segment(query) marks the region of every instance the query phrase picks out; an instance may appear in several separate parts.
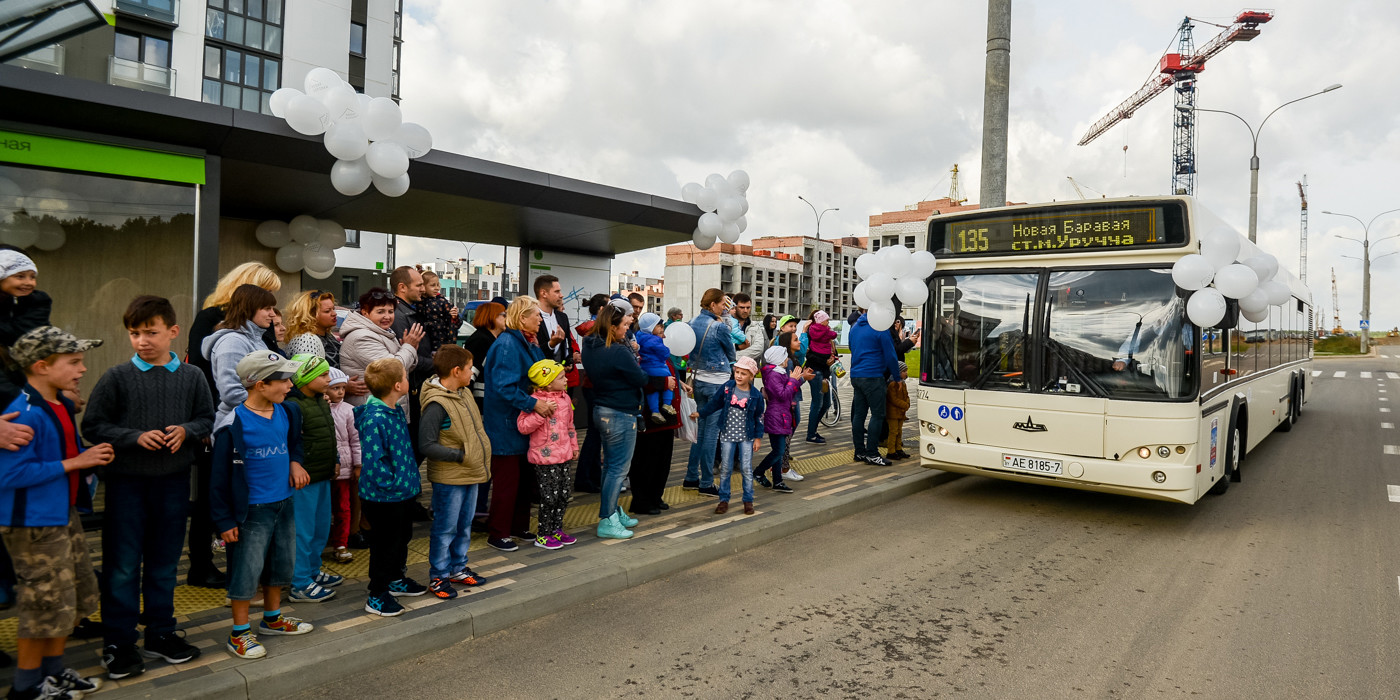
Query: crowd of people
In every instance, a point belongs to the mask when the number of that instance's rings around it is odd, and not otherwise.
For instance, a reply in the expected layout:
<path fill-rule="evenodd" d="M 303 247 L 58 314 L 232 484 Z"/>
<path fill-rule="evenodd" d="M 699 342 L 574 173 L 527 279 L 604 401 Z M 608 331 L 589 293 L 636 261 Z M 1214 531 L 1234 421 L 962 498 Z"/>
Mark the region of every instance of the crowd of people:
<path fill-rule="evenodd" d="M 810 395 L 806 441 L 825 443 L 817 429 L 829 405 L 836 334 L 825 311 L 815 310 L 802 325 L 794 316 L 755 318 L 749 296 L 707 289 L 697 316 L 644 314 L 641 295 L 595 294 L 577 325 L 566 315 L 559 279 L 542 274 L 527 295 L 477 305 L 470 336 L 458 343 L 462 313 L 443 297 L 433 273 L 400 266 L 383 287 L 362 293 L 342 320 L 332 292 L 304 290 L 279 310 L 280 277 L 262 264 L 246 263 L 225 274 L 184 333 L 169 299 L 137 296 L 122 317 L 134 354 L 102 375 L 83 403 L 84 352 L 101 344 L 49 325 L 51 299 L 37 288 L 38 269 L 20 250 L 0 246 L 0 395 L 7 407 L 0 421 L 0 602 L 19 609 L 18 659 L 12 698 L 76 698 L 102 685 L 64 665 L 63 646 L 76 629 L 95 628 L 103 639 L 102 664 L 111 680 L 142 674 L 148 659 L 181 664 L 201 655 L 176 627 L 174 597 L 179 559 L 188 542 L 188 585 L 227 589 L 232 620 L 225 648 L 239 658 L 260 658 L 269 653 L 259 638 L 310 633 L 314 625 L 281 612 L 282 597 L 306 604 L 331 600 L 344 580 L 321 563 L 347 563 L 369 550 L 368 613 L 402 615 L 401 597 L 430 594 L 447 600 L 487 580 L 468 566 L 473 525 L 486 529 L 489 546 L 510 553 L 523 544 L 554 551 L 577 543 L 564 527 L 564 510 L 574 491 L 600 493 L 597 538 L 631 539 L 642 515 L 661 515 L 677 434 L 693 433 L 682 487 L 718 499 L 716 514 L 729 511 L 732 471 L 742 473 L 742 511 L 754 513 L 755 483 L 776 493 L 792 493 L 791 443 L 800 424 L 803 386 Z M 899 437 L 908 403 L 894 337 L 870 328 L 862 314 L 851 328 L 855 458 L 873 464 L 904 456 Z M 105 489 L 100 583 L 92 565 L 77 508 L 100 477 Z M 414 523 L 431 518 L 427 584 L 408 578 L 405 566 Z M 697 342 L 685 356 L 671 356 L 664 335 L 676 323 L 688 323 Z M 421 502 L 424 478 L 431 485 L 431 512 Z M 215 551 L 226 552 L 226 572 L 215 567 Z M 630 488 L 630 514 L 619 499 Z"/>

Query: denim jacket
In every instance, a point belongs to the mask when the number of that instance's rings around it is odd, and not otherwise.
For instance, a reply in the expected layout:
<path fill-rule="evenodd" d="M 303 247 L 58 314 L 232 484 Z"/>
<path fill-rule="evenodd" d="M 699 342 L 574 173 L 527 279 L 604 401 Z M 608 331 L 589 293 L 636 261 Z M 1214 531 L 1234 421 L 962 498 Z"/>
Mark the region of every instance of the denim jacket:
<path fill-rule="evenodd" d="M 696 338 L 696 346 L 690 355 L 689 368 L 698 371 L 728 372 L 736 357 L 735 345 L 729 331 L 729 326 L 706 308 L 690 322 Z"/>

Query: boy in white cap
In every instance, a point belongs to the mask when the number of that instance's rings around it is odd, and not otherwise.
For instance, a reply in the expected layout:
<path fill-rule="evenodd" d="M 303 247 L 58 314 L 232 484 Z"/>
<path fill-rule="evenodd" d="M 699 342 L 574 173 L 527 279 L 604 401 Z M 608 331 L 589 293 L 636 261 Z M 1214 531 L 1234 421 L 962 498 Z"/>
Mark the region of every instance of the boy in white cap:
<path fill-rule="evenodd" d="M 650 421 L 657 424 L 663 424 L 675 416 L 675 410 L 672 406 L 674 392 L 670 385 L 672 376 L 669 364 L 670 351 L 665 344 L 664 337 L 665 330 L 659 315 L 649 312 L 641 314 L 638 320 L 637 341 L 640 347 L 640 367 L 650 379 L 644 391 Z"/>

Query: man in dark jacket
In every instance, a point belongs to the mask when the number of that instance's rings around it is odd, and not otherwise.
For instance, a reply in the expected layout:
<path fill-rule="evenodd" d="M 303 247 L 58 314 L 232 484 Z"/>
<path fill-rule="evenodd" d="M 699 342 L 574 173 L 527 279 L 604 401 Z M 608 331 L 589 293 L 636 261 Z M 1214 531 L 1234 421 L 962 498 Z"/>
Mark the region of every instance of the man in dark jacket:
<path fill-rule="evenodd" d="M 390 328 L 401 343 L 406 332 L 413 326 L 422 326 L 422 320 L 419 316 L 415 305 L 421 300 L 425 292 L 425 287 L 421 273 L 415 267 L 402 266 L 395 269 L 390 277 L 390 284 L 396 299 L 394 320 Z M 425 337 L 425 342 L 420 342 L 417 349 L 418 359 L 416 366 L 409 376 L 410 390 L 408 397 L 410 434 L 416 434 L 421 410 L 418 398 L 419 390 L 423 382 L 432 375 L 433 357 L 436 349 Z M 418 521 L 428 520 L 426 510 L 422 509 L 415 516 Z M 423 456 L 417 453 L 415 443 L 415 458 L 420 462 Z"/>
<path fill-rule="evenodd" d="M 886 394 L 888 382 L 900 375 L 891 335 L 887 332 L 874 330 L 869 324 L 867 314 L 862 314 L 851 329 L 849 339 L 851 354 L 850 378 L 853 389 L 852 412 L 852 431 L 855 460 L 878 466 L 888 466 L 889 462 L 882 457 L 878 450 L 880 436 L 885 419 Z M 870 420 L 868 430 L 865 420 L 868 411 Z"/>

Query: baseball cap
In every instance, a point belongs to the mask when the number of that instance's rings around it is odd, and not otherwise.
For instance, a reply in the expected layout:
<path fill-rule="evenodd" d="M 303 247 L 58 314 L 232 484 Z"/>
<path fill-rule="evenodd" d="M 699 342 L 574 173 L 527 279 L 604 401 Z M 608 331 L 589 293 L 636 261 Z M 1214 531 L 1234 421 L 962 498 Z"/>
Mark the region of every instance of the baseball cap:
<path fill-rule="evenodd" d="M 258 350 L 245 355 L 236 365 L 236 372 L 240 381 L 246 387 L 250 387 L 260 381 L 268 381 L 292 378 L 301 367 L 300 363 L 285 358 L 277 353 L 267 350 Z"/>
<path fill-rule="evenodd" d="M 12 359 L 22 367 L 26 368 L 36 362 L 52 355 L 78 353 L 102 345 L 103 341 L 99 339 L 81 339 L 55 326 L 42 326 L 33 329 L 20 336 L 11 347 L 9 352 Z"/>
<path fill-rule="evenodd" d="M 291 361 L 299 365 L 298 369 L 293 377 L 293 384 L 300 389 L 331 369 L 328 363 L 325 359 L 311 353 L 301 353 L 292 357 Z"/>

